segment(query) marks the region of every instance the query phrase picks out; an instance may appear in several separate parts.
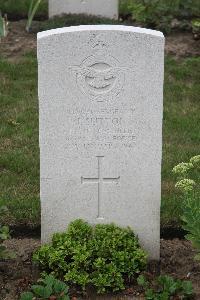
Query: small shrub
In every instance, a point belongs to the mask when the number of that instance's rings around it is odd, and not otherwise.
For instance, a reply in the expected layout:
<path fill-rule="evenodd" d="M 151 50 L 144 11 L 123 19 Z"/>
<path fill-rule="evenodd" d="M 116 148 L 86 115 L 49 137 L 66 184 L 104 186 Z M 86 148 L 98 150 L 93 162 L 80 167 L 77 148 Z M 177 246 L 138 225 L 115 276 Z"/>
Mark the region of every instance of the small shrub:
<path fill-rule="evenodd" d="M 86 222 L 80 220 L 76 220 L 70 224 L 67 231 L 63 233 L 58 233 L 54 234 L 51 245 L 43 245 L 34 255 L 34 261 L 38 262 L 41 268 L 48 273 L 54 274 L 56 278 L 63 279 L 68 283 L 76 284 L 85 289 L 86 285 L 91 284 L 95 286 L 98 293 L 103 293 L 109 290 L 116 291 L 125 289 L 125 280 L 130 280 L 144 269 L 146 265 L 146 253 L 139 247 L 138 239 L 130 228 L 121 228 L 113 224 L 105 225 L 97 225 L 93 227 Z"/>
<path fill-rule="evenodd" d="M 21 294 L 20 300 L 36 300 L 43 299 L 62 300 L 70 300 L 68 293 L 68 286 L 63 282 L 56 279 L 52 276 L 51 275 L 47 276 L 46 275 L 44 279 L 39 280 L 37 285 L 32 285 L 31 290 L 33 291 L 29 292 L 26 292 Z"/>
<path fill-rule="evenodd" d="M 178 181 L 175 186 L 180 192 L 182 194 L 183 212 L 182 219 L 184 223 L 183 227 L 188 233 L 186 236 L 187 239 L 191 241 L 193 246 L 197 249 L 198 253 L 196 257 L 198 259 L 200 259 L 200 155 L 192 157 L 188 163 L 181 163 L 173 168 L 173 172 L 178 179 Z"/>
<path fill-rule="evenodd" d="M 144 26 L 158 29 L 168 33 L 172 28 L 172 20 L 177 18 L 177 19 L 182 21 L 180 24 L 180 28 L 184 29 L 184 27 L 188 28 L 190 26 L 185 22 L 195 16 L 199 17 L 200 11 L 199 0 L 141 0 L 120 0 L 120 10 L 121 14 L 127 15 L 132 14 L 132 19 L 140 24 Z"/>
<path fill-rule="evenodd" d="M 139 285 L 142 286 L 145 292 L 145 299 L 150 300 L 159 300 L 180 299 L 188 299 L 192 297 L 194 293 L 193 290 L 192 283 L 189 281 L 182 281 L 178 279 L 175 279 L 171 277 L 166 275 L 162 275 L 157 278 L 155 283 L 151 283 L 142 275 L 140 275 L 137 280 Z M 175 298 L 170 298 L 173 297 Z"/>

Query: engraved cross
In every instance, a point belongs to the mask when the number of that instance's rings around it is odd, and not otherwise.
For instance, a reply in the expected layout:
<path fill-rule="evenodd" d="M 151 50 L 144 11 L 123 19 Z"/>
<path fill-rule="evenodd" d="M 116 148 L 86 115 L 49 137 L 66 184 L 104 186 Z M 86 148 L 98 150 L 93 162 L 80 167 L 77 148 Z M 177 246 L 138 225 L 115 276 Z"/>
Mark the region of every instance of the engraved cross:
<path fill-rule="evenodd" d="M 102 176 L 102 161 L 104 157 L 105 156 L 97 156 L 98 162 L 98 177 L 94 178 L 89 178 L 81 177 L 81 182 L 82 184 L 87 183 L 93 183 L 98 184 L 98 212 L 97 219 L 103 219 L 103 217 L 101 215 L 101 207 L 102 191 L 103 183 L 118 183 L 120 179 L 120 176 L 115 178 L 107 178 Z"/>

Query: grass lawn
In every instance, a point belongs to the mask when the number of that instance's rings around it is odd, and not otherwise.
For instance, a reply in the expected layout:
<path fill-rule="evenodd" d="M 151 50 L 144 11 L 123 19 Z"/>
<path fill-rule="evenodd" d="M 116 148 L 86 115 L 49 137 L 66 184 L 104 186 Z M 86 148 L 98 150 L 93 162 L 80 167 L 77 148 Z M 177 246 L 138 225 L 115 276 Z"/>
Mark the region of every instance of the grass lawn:
<path fill-rule="evenodd" d="M 8 206 L 10 213 L 4 220 L 7 224 L 29 224 L 38 225 L 40 221 L 39 188 L 39 159 L 38 136 L 38 109 L 37 86 L 37 65 L 35 53 L 28 53 L 19 63 L 10 63 L 4 59 L 0 59 L 0 169 L 0 203 Z M 186 161 L 192 156 L 200 153 L 200 106 L 199 102 L 200 86 L 199 82 L 200 58 L 188 58 L 181 61 L 177 61 L 167 56 L 165 70 L 164 109 L 163 147 L 162 188 L 162 216 L 161 214 L 162 225 L 180 225 L 180 197 L 176 193 L 174 189 L 174 180 L 172 176 L 171 170 L 175 164 L 182 161 Z"/>

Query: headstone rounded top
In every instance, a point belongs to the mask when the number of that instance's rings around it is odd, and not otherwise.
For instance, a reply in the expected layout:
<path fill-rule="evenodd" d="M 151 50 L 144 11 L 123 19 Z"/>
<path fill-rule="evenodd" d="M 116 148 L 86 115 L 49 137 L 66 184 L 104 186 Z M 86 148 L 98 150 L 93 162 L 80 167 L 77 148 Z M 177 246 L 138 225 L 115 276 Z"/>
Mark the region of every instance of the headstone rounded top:
<path fill-rule="evenodd" d="M 37 38 L 40 39 L 45 38 L 49 36 L 67 33 L 73 32 L 92 31 L 119 31 L 137 33 L 145 34 L 159 37 L 164 38 L 164 36 L 162 32 L 154 30 L 143 28 L 130 26 L 120 25 L 82 25 L 78 26 L 74 26 L 59 28 L 45 31 L 41 32 L 38 33 Z"/>
<path fill-rule="evenodd" d="M 163 102 L 164 52 L 164 38 L 161 32 L 137 27 L 117 25 L 87 25 L 62 28 L 38 33 L 38 68 L 40 123 L 40 169 L 42 220 L 42 242 L 49 241 L 53 233 L 63 231 L 72 220 L 83 218 L 92 224 L 107 223 L 116 223 L 122 226 L 130 226 L 138 236 L 142 246 L 148 251 L 150 259 L 160 259 L 160 219 L 161 185 L 162 133 Z"/>

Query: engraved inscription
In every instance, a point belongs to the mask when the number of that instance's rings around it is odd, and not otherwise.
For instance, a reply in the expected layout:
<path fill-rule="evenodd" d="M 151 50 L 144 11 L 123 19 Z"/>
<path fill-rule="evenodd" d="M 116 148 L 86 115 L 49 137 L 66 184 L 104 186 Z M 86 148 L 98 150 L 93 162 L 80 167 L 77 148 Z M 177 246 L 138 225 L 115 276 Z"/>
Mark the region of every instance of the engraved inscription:
<path fill-rule="evenodd" d="M 97 148 L 103 150 L 114 148 L 124 148 L 129 149 L 133 148 L 136 142 L 136 136 L 138 135 L 138 131 L 133 122 L 135 113 L 135 107 L 120 109 L 116 107 L 108 108 L 104 108 L 93 109 L 85 107 L 85 108 L 75 108 L 66 110 L 66 114 L 70 122 L 70 126 L 69 124 L 70 131 L 66 133 L 66 145 L 69 149 L 80 150 L 91 150 Z M 126 118 L 123 116 L 126 115 Z"/>
<path fill-rule="evenodd" d="M 97 156 L 98 162 L 98 177 L 94 178 L 89 178 L 81 177 L 81 182 L 82 184 L 87 183 L 97 183 L 98 191 L 98 208 L 97 219 L 104 219 L 102 216 L 101 206 L 102 196 L 102 189 L 103 183 L 114 183 L 118 184 L 120 179 L 120 176 L 115 178 L 106 178 L 102 176 L 102 161 L 104 157 L 105 156 Z"/>

